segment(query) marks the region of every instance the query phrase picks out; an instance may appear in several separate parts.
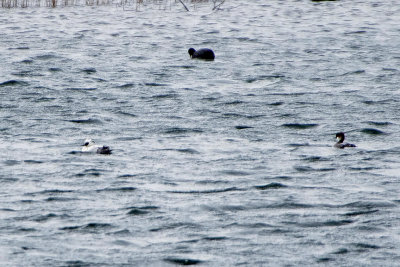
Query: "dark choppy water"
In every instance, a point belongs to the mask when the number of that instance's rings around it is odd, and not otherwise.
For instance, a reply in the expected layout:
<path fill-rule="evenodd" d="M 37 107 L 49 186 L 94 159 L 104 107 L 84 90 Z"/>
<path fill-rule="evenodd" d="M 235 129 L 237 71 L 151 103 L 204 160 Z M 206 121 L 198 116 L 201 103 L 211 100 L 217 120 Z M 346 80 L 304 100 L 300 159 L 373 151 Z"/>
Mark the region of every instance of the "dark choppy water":
<path fill-rule="evenodd" d="M 317 3 L 305 1 L 259 1 L 228 1 L 221 12 L 211 13 L 208 4 L 188 14 L 178 5 L 165 11 L 151 6 L 137 13 L 113 6 L 97 7 L 36 8 L 0 10 L 0 209 L 0 261 L 5 266 L 104 266 L 193 264 L 216 265 L 290 265 L 395 266 L 400 260 L 400 118 L 400 6 L 397 1 L 344 1 Z M 113 147 L 114 154 L 109 156 L 76 153 L 86 136 Z M 217 57 L 214 62 L 191 61 L 188 57 L 187 48 L 213 47 Z M 332 147 L 336 131 L 346 131 L 348 141 L 358 144 L 357 149 L 339 150 Z"/>

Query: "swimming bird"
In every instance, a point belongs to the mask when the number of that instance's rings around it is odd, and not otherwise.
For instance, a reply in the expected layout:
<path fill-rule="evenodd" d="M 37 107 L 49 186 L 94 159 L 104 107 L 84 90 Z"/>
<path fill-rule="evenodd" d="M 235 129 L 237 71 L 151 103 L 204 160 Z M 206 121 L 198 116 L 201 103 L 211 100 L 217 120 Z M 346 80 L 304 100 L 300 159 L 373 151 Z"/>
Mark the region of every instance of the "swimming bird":
<path fill-rule="evenodd" d="M 338 148 L 343 149 L 346 147 L 356 147 L 356 145 L 348 143 L 343 143 L 345 139 L 345 134 L 342 132 L 340 132 L 336 134 L 337 141 L 334 146 L 334 147 Z"/>
<path fill-rule="evenodd" d="M 194 48 L 190 48 L 188 51 L 189 54 L 191 58 L 194 58 L 208 60 L 214 60 L 215 56 L 214 52 L 211 49 L 205 48 L 200 49 L 196 51 Z"/>
<path fill-rule="evenodd" d="M 92 139 L 88 138 L 89 139 L 86 139 L 84 143 L 81 151 L 84 152 L 92 153 L 105 154 L 111 154 L 111 152 L 112 150 L 107 146 L 96 145 L 94 141 Z"/>

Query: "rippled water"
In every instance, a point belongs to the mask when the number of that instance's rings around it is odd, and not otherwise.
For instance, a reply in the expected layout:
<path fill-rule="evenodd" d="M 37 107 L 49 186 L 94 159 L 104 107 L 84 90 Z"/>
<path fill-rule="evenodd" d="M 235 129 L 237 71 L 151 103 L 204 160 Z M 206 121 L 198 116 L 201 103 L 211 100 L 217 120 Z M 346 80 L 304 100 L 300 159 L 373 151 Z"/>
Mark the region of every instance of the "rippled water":
<path fill-rule="evenodd" d="M 117 6 L 5 9 L 0 10 L 0 150 L 0 261 L 5 266 L 77 266 L 166 265 L 288 265 L 395 266 L 400 260 L 400 144 L 400 94 L 400 6 L 397 1 L 243 1 L 236 0 L 225 3 L 222 10 L 213 13 L 206 3 L 187 13 L 177 4 L 165 9 L 147 5 L 138 12 Z M 80 146 L 88 136 L 113 148 L 112 156 L 80 154 Z M 214 62 L 190 60 L 186 50 L 190 47 L 211 47 L 217 56 Z M 333 148 L 335 134 L 345 130 L 348 141 L 357 144 L 357 148 L 341 150 Z"/>

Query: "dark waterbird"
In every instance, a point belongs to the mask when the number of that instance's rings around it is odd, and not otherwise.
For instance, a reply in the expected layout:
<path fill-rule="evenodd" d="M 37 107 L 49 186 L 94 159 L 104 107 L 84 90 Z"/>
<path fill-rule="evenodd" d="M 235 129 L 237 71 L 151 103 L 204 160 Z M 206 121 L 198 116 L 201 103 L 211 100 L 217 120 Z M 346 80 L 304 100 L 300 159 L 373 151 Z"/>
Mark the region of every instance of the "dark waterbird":
<path fill-rule="evenodd" d="M 345 134 L 342 132 L 340 132 L 336 134 L 337 141 L 334 146 L 337 148 L 344 149 L 346 147 L 356 147 L 356 145 L 348 143 L 343 143 L 345 139 Z"/>
<path fill-rule="evenodd" d="M 208 60 L 213 60 L 215 59 L 215 55 L 213 51 L 211 49 L 205 48 L 200 49 L 196 51 L 194 48 L 190 48 L 188 51 L 189 54 L 191 58 L 194 58 Z"/>

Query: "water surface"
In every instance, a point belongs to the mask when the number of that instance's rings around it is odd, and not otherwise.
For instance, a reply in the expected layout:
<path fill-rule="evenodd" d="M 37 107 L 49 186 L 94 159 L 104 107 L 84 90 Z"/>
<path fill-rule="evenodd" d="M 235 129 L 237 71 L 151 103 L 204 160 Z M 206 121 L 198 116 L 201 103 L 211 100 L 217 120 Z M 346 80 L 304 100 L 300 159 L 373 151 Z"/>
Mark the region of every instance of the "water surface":
<path fill-rule="evenodd" d="M 4 266 L 126 266 L 142 265 L 275 266 L 296 265 L 395 266 L 400 259 L 399 122 L 400 7 L 396 1 L 335 1 L 323 2 L 301 1 L 237 1 L 226 2 L 219 12 L 211 12 L 209 5 L 199 5 L 188 14 L 178 4 L 166 9 L 148 5 L 137 12 L 117 6 L 3 9 L 0 18 L 0 166 L 0 260 Z M 87 136 L 112 148 L 112 156 L 79 154 L 80 147 Z M 188 47 L 210 47 L 215 51 L 216 60 L 212 62 L 189 60 Z M 341 150 L 333 148 L 335 134 L 344 130 L 349 142 L 357 144 L 357 148 Z"/>

